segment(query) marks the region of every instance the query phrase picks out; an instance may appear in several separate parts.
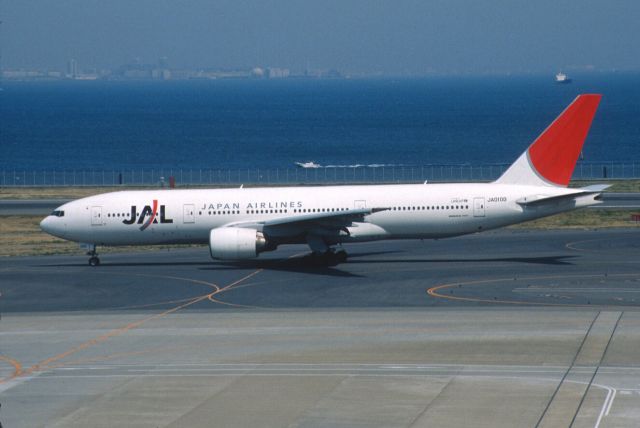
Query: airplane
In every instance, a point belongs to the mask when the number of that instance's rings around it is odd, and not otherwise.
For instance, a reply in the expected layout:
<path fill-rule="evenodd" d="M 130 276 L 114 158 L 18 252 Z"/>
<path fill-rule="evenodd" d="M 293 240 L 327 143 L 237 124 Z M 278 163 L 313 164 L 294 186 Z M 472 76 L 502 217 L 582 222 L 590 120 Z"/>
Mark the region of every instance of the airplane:
<path fill-rule="evenodd" d="M 247 188 L 119 191 L 82 198 L 58 207 L 40 223 L 42 230 L 54 236 L 81 243 L 87 248 L 91 267 L 101 264 L 96 249 L 101 246 L 169 244 L 208 244 L 211 258 L 223 260 L 253 259 L 263 252 L 271 251 L 284 244 L 308 244 L 312 259 L 324 265 L 336 265 L 348 260 L 341 244 L 392 239 L 440 239 L 490 230 L 601 203 L 601 194 L 609 185 L 599 185 L 577 188 L 567 188 L 601 98 L 600 94 L 582 94 L 577 97 L 537 138 L 496 181 L 488 183 L 444 183 L 277 187 Z"/>

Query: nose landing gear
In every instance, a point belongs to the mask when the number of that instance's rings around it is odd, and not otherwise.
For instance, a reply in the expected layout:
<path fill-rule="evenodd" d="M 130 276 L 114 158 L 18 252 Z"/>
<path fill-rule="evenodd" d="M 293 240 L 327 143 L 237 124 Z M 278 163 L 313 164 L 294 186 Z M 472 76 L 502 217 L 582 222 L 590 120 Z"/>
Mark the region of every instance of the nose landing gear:
<path fill-rule="evenodd" d="M 100 264 L 100 260 L 97 253 L 95 244 L 93 245 L 90 251 L 87 252 L 87 255 L 91 256 L 88 261 L 89 265 L 94 267 L 99 265 Z"/>

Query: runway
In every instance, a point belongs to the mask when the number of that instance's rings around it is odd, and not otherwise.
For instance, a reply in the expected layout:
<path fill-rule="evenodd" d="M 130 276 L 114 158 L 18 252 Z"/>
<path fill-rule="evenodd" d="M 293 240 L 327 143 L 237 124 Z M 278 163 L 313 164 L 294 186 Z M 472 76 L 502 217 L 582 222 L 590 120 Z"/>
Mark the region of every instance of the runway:
<path fill-rule="evenodd" d="M 639 229 L 584 231 L 499 231 L 440 241 L 398 241 L 348 246 L 349 262 L 333 267 L 313 267 L 304 256 L 306 248 L 292 245 L 247 264 L 210 261 L 206 247 L 123 254 L 104 254 L 100 268 L 88 267 L 85 256 L 0 258 L 1 299 L 0 420 L 6 426 L 411 426 L 638 426 L 640 393 L 640 298 Z"/>

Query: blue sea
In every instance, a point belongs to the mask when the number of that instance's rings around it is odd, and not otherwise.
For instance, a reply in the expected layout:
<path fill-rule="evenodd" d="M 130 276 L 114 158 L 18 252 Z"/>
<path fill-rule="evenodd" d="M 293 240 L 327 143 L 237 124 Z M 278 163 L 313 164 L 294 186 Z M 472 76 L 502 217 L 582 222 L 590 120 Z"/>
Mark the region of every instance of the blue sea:
<path fill-rule="evenodd" d="M 149 168 L 292 168 L 295 162 L 313 161 L 322 165 L 386 165 L 491 164 L 512 162 L 527 146 L 579 93 L 596 92 L 604 95 L 583 152 L 584 160 L 596 162 L 627 162 L 640 160 L 640 74 L 610 73 L 574 75 L 574 82 L 567 85 L 556 85 L 552 76 L 472 77 L 436 77 L 419 79 L 287 80 L 237 80 L 162 82 L 3 82 L 0 94 L 0 169 L 36 171 L 46 170 Z"/>

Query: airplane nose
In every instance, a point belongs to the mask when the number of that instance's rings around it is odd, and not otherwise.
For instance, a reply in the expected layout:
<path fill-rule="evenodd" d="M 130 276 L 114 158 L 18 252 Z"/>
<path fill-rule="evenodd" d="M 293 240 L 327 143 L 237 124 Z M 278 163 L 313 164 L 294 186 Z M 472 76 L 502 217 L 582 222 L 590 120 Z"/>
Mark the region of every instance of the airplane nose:
<path fill-rule="evenodd" d="M 42 231 L 49 233 L 51 232 L 51 218 L 49 217 L 45 217 L 40 223 L 40 227 Z"/>
<path fill-rule="evenodd" d="M 40 228 L 45 232 L 49 234 L 60 238 L 64 238 L 66 234 L 66 225 L 59 218 L 52 216 L 48 216 L 40 222 Z"/>

